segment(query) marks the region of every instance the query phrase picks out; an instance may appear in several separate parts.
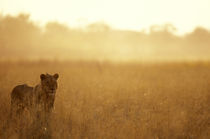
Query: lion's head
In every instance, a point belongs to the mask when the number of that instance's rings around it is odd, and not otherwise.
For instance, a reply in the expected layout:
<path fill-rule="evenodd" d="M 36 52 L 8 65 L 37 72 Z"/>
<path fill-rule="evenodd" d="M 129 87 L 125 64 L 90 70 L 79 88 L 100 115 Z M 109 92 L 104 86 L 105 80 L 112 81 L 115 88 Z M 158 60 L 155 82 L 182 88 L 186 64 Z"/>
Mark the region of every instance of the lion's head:
<path fill-rule="evenodd" d="M 57 80 L 59 76 L 57 73 L 53 75 L 47 74 L 41 74 L 40 76 L 41 80 L 41 84 L 43 91 L 44 91 L 48 94 L 50 95 L 54 95 L 56 93 L 57 85 L 58 87 L 57 82 Z"/>

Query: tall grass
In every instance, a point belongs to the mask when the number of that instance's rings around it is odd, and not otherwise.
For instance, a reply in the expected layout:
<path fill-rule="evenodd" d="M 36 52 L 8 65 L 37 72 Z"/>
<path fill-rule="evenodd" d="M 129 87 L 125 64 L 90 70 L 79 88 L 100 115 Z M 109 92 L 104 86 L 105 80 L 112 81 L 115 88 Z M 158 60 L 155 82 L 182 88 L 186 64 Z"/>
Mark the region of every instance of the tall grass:
<path fill-rule="evenodd" d="M 210 63 L 180 63 L 158 64 L 117 64 L 90 62 L 30 62 L 8 63 L 0 63 L 0 132 L 8 118 L 10 107 L 10 93 L 14 86 L 25 83 L 29 85 L 34 86 L 40 82 L 39 75 L 42 73 L 59 73 L 60 77 L 58 81 L 59 87 L 57 91 L 55 103 L 55 108 L 52 115 L 51 124 L 53 138 L 68 138 L 113 139 L 118 138 L 122 139 L 157 138 L 209 138 L 210 124 Z M 17 138 L 18 134 L 9 130 L 3 131 L 7 138 Z M 26 109 L 25 114 L 28 114 Z"/>

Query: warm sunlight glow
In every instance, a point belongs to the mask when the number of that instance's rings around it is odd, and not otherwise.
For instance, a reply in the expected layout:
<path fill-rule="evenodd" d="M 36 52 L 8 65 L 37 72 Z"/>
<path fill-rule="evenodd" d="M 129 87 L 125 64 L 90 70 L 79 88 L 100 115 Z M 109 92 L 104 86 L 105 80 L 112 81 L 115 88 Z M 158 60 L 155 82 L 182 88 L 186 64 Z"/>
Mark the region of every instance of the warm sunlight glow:
<path fill-rule="evenodd" d="M 0 0 L 0 139 L 105 139 L 210 139 L 210 56 L 210 0 Z"/>
<path fill-rule="evenodd" d="M 160 61 L 210 60 L 210 51 L 209 47 L 210 41 L 210 20 L 209 16 L 210 10 L 210 1 L 206 0 L 178 0 L 174 1 L 166 0 L 104 0 L 36 0 L 0 0 L 0 60 L 9 59 L 15 60 L 20 59 L 39 59 L 72 60 L 125 61 Z"/>
<path fill-rule="evenodd" d="M 56 20 L 60 22 L 68 24 L 71 26 L 81 26 L 98 21 L 102 21 L 116 28 L 134 30 L 141 30 L 150 26 L 154 24 L 161 24 L 170 23 L 174 25 L 178 28 L 179 33 L 189 32 L 198 25 L 206 28 L 210 28 L 210 20 L 209 16 L 210 10 L 210 0 L 173 0 L 175 1 L 167 0 L 43 0 L 1 0 L 0 3 L 0 9 L 1 13 L 6 14 L 14 14 L 16 15 L 21 12 L 29 13 L 32 19 L 42 24 L 50 20 Z"/>

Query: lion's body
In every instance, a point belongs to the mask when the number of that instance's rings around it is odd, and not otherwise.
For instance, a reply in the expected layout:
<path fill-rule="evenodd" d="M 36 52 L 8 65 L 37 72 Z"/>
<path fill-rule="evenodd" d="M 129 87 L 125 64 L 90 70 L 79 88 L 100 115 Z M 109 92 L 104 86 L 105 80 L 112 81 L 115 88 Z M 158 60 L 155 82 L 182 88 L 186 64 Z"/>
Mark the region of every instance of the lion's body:
<path fill-rule="evenodd" d="M 22 84 L 24 85 L 19 85 L 14 88 L 11 94 L 11 114 L 14 115 L 21 114 L 24 109 L 26 109 L 31 112 L 31 115 L 35 114 L 37 112 L 41 112 L 39 111 L 46 112 L 50 112 L 53 107 L 54 102 L 55 98 L 55 95 L 50 96 L 45 93 L 42 89 L 41 85 L 40 84 L 35 86 L 35 87 L 28 86 L 27 84 Z"/>
<path fill-rule="evenodd" d="M 27 109 L 34 114 L 35 114 L 38 112 L 50 113 L 53 107 L 55 98 L 55 95 L 57 87 L 57 82 L 58 74 L 55 74 L 54 76 L 47 74 L 45 75 L 43 74 L 40 76 L 41 80 L 41 84 L 36 85 L 35 87 L 31 87 L 26 84 L 16 86 L 13 90 L 11 94 L 11 114 L 14 115 L 20 114 L 25 108 Z"/>
<path fill-rule="evenodd" d="M 40 75 L 41 81 L 42 82 L 34 87 L 31 87 L 26 84 L 16 86 L 12 91 L 11 94 L 11 113 L 10 118 L 14 119 L 16 121 L 15 119 L 23 119 L 23 113 L 26 108 L 29 111 L 31 116 L 33 120 L 33 126 L 34 130 L 31 131 L 35 132 L 39 132 L 40 130 L 40 133 L 30 133 L 33 134 L 39 135 L 43 132 L 42 129 L 45 129 L 44 132 L 47 128 L 47 132 L 49 132 L 48 124 L 50 118 L 51 112 L 54 106 L 55 96 L 57 88 L 57 84 L 58 74 L 52 75 L 46 74 L 42 74 Z"/>
<path fill-rule="evenodd" d="M 29 108 L 29 106 L 30 108 L 33 102 L 33 96 L 34 92 L 33 91 L 33 87 L 31 87 L 26 84 L 22 85 L 19 85 L 14 88 L 11 94 L 11 102 L 12 106 L 11 107 L 15 105 L 21 105 Z"/>

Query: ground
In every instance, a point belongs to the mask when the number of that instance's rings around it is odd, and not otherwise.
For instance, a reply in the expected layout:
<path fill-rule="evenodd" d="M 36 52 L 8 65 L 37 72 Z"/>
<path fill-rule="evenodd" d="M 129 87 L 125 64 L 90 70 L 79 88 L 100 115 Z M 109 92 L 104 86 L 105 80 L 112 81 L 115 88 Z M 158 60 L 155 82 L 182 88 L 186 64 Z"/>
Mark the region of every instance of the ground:
<path fill-rule="evenodd" d="M 15 85 L 26 83 L 33 86 L 40 82 L 39 74 L 48 72 L 52 74 L 59 73 L 58 87 L 51 124 L 53 131 L 53 138 L 98 138 L 96 139 L 105 138 L 109 139 L 116 138 L 124 139 L 155 138 L 197 138 L 209 138 L 210 124 L 210 112 L 209 108 L 210 104 L 210 63 L 206 62 L 186 63 L 163 63 L 143 64 L 127 63 L 115 64 L 107 62 L 48 62 L 46 61 L 32 62 L 0 62 L 0 121 L 6 121 L 8 117 L 10 108 L 10 93 Z M 3 126 L 4 122 L 0 122 L 0 130 Z"/>

